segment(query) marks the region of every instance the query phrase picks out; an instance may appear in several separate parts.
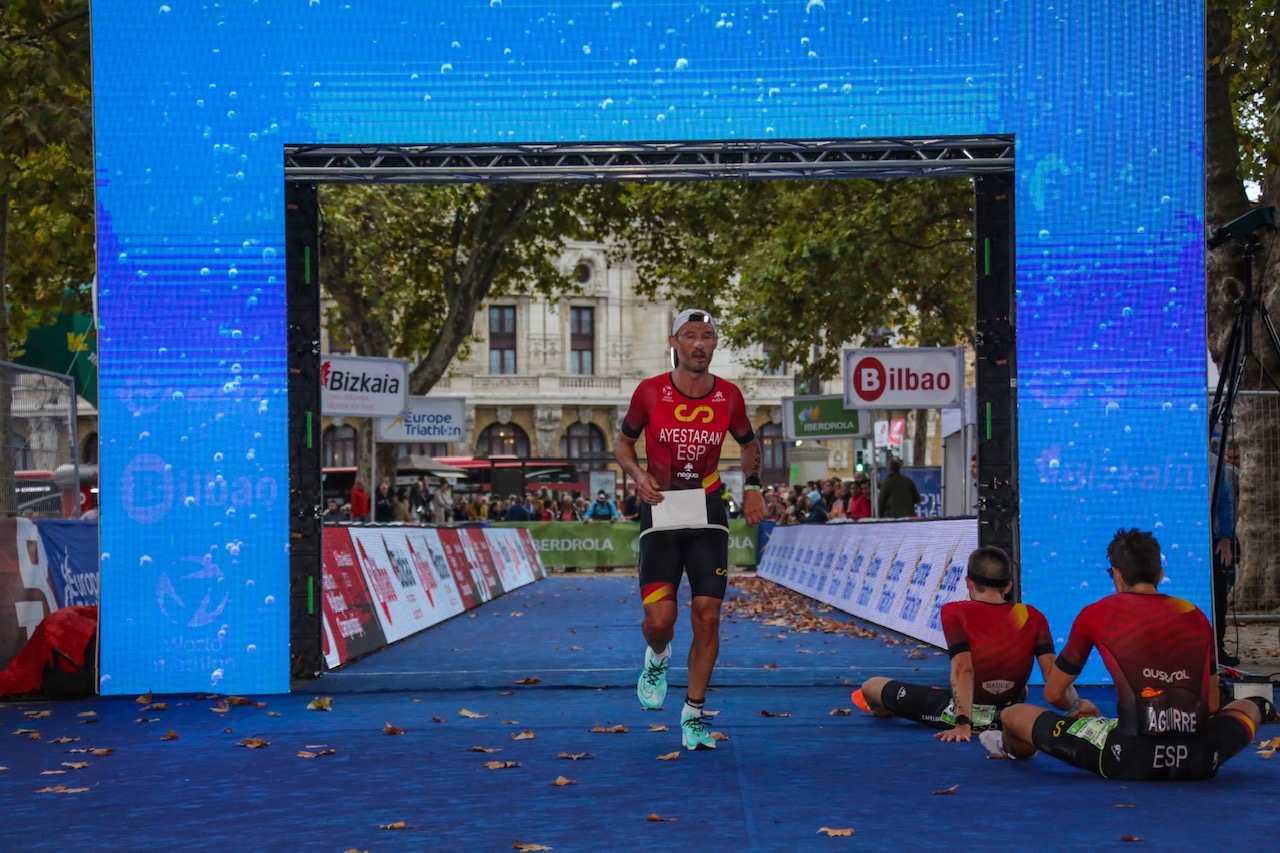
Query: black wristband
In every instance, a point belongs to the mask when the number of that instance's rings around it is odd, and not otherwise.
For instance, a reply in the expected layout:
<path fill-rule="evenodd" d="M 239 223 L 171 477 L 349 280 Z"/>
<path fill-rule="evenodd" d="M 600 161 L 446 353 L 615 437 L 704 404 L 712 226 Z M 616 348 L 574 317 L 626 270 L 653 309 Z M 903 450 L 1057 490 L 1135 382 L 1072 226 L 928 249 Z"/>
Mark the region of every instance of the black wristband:
<path fill-rule="evenodd" d="M 963 715 L 955 715 L 955 724 L 957 727 L 961 725 L 967 725 L 971 726 L 972 724 L 970 717 Z"/>
<path fill-rule="evenodd" d="M 749 475 L 745 480 L 745 485 L 750 486 L 754 486 L 758 487 L 761 486 L 761 481 L 759 475 Z"/>

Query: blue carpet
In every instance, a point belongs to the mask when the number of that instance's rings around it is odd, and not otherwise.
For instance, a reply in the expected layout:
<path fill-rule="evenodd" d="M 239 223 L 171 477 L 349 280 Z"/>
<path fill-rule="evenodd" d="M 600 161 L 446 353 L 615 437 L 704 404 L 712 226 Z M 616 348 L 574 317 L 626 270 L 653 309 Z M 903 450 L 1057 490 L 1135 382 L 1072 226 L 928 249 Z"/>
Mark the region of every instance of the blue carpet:
<path fill-rule="evenodd" d="M 685 670 L 673 665 L 668 710 L 647 713 L 638 707 L 633 689 L 643 651 L 635 577 L 553 576 L 304 686 L 295 694 L 216 712 L 216 700 L 188 696 L 152 697 L 169 707 L 148 710 L 130 698 L 0 705 L 0 790 L 4 805 L 0 850 L 157 850 L 202 846 L 236 850 L 511 850 L 516 842 L 572 852 L 655 846 L 725 850 L 784 850 L 859 847 L 972 850 L 1011 845 L 1049 850 L 1129 846 L 1124 835 L 1173 850 L 1275 842 L 1280 833 L 1274 802 L 1280 766 L 1247 749 L 1208 783 L 1109 783 L 1041 756 L 1029 762 L 987 761 L 979 744 L 941 744 L 920 726 L 829 712 L 850 707 L 850 686 L 873 674 L 945 684 L 946 656 L 908 657 L 915 644 L 817 633 L 801 634 L 739 617 L 728 619 L 709 707 L 719 711 L 715 728 L 729 737 L 713 752 L 685 753 L 676 726 Z M 306 710 L 315 696 L 332 697 L 331 712 Z M 819 836 L 821 827 L 854 830 L 852 839 Z M 677 664 L 689 639 L 683 620 L 676 637 Z M 1084 691 L 1109 712 L 1106 690 Z M 258 737 L 270 744 L 255 750 L 237 744 Z M 625 726 L 627 733 L 591 733 L 595 727 Z M 109 747 L 105 757 L 65 751 Z M 85 792 L 36 793 L 58 784 Z M 519 763 L 515 768 L 485 769 L 494 761 Z M 404 729 L 402 736 L 383 733 L 387 723 Z M 402 821 L 407 830 L 379 829 Z M 592 756 L 569 761 L 561 753 Z"/>

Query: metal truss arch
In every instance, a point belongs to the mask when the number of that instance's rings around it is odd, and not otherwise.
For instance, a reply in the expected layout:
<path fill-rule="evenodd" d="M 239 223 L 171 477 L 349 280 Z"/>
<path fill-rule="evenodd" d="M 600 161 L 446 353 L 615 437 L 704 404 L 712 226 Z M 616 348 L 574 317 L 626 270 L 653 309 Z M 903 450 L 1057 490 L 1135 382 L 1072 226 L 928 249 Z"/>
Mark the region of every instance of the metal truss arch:
<path fill-rule="evenodd" d="M 686 142 L 356 146 L 302 145 L 285 147 L 285 179 L 290 182 L 461 183 L 508 181 L 606 182 L 621 181 L 797 178 L 897 178 L 939 176 L 968 176 L 1012 172 L 1015 146 L 1012 136 L 875 139 Z"/>

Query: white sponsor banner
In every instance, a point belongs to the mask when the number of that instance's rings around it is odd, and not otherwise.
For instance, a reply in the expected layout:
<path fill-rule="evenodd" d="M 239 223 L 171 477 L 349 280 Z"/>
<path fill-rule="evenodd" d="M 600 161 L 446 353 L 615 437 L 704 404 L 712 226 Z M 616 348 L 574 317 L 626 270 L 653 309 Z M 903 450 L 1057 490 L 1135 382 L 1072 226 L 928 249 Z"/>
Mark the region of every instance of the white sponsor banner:
<path fill-rule="evenodd" d="M 375 441 L 389 443 L 458 442 L 463 440 L 465 422 L 465 399 L 460 397 L 410 397 L 402 414 L 392 417 L 378 417 L 375 423 Z"/>
<path fill-rule="evenodd" d="M 891 349 L 844 349 L 844 391 L 845 409 L 943 408 L 960 405 L 963 397 L 964 372 L 963 349 L 956 347 L 941 348 Z"/>
<path fill-rule="evenodd" d="M 940 621 L 941 605 L 966 597 L 964 578 L 968 556 L 977 546 L 977 519 L 948 519 L 933 521 L 876 522 L 856 524 L 800 525 L 775 527 L 756 574 L 857 617 L 940 648 L 946 648 Z"/>
<path fill-rule="evenodd" d="M 452 575 L 442 577 L 427 545 L 424 529 L 408 527 L 350 528 L 351 537 L 372 595 L 379 606 L 379 616 L 387 643 L 393 643 L 461 612 L 463 604 Z"/>
<path fill-rule="evenodd" d="M 320 369 L 321 389 L 321 410 L 324 415 L 375 417 L 396 417 L 404 412 L 407 404 L 408 364 L 404 360 L 339 356 L 322 356 Z"/>

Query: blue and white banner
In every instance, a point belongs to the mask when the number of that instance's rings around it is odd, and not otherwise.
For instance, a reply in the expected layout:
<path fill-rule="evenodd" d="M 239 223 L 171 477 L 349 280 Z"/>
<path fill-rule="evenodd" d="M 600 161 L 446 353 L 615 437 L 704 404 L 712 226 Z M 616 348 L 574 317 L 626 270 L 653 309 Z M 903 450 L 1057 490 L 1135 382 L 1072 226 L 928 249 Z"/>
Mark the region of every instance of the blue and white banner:
<path fill-rule="evenodd" d="M 67 519 L 42 519 L 35 521 L 48 558 L 49 573 L 54 585 L 59 607 L 83 605 L 97 606 L 99 602 L 99 543 L 98 522 L 91 520 Z"/>
<path fill-rule="evenodd" d="M 948 519 L 929 521 L 784 526 L 775 529 L 757 570 L 759 575 L 857 617 L 944 649 L 945 645 L 938 613 L 943 604 L 966 597 L 963 579 L 969 554 L 978 546 L 976 519 Z"/>

